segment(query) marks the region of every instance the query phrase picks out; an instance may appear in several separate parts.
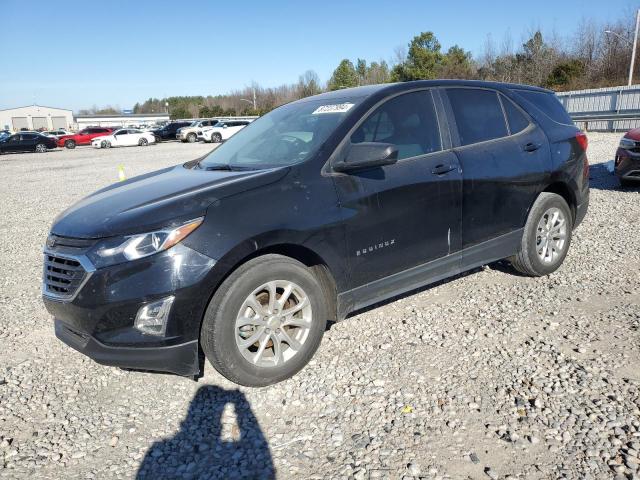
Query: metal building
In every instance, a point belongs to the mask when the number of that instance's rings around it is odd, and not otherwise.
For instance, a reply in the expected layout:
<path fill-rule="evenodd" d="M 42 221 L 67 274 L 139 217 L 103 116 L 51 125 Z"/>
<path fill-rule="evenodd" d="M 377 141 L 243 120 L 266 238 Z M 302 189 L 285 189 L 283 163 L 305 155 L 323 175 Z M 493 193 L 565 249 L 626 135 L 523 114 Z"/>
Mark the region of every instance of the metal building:
<path fill-rule="evenodd" d="M 99 115 L 93 114 L 75 116 L 77 128 L 80 129 L 92 126 L 128 126 L 153 123 L 168 122 L 170 118 L 168 113 L 151 113 L 147 114 L 115 114 Z"/>
<path fill-rule="evenodd" d="M 38 130 L 42 129 L 46 130 L 63 129 L 70 129 L 73 125 L 73 114 L 72 110 L 50 107 L 35 105 L 0 110 L 0 130 L 5 129 L 15 131 L 19 131 L 24 129 L 31 130 Z"/>

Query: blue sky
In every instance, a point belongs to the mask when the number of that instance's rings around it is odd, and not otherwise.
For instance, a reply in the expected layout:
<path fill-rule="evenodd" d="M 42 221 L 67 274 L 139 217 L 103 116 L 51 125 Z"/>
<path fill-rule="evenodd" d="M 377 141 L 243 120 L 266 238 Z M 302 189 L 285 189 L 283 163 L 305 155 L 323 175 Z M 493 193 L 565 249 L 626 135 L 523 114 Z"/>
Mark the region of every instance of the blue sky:
<path fill-rule="evenodd" d="M 636 4 L 629 0 L 605 0 L 451 1 L 332 1 L 255 1 L 251 0 L 179 1 L 110 0 L 106 2 L 78 1 L 33 1 L 3 0 L 0 4 L 0 41 L 3 59 L 0 69 L 0 109 L 31 104 L 77 109 L 110 104 L 126 108 L 151 96 L 160 97 L 176 95 L 219 94 L 257 82 L 264 86 L 292 83 L 307 69 L 314 69 L 325 82 L 341 59 L 392 60 L 396 47 L 405 45 L 420 31 L 433 30 L 445 49 L 456 43 L 476 54 L 481 54 L 488 33 L 498 46 L 508 31 L 515 46 L 520 44 L 524 34 L 536 28 L 566 36 L 572 35 L 579 20 L 584 17 L 601 21 L 615 20 L 632 11 Z"/>

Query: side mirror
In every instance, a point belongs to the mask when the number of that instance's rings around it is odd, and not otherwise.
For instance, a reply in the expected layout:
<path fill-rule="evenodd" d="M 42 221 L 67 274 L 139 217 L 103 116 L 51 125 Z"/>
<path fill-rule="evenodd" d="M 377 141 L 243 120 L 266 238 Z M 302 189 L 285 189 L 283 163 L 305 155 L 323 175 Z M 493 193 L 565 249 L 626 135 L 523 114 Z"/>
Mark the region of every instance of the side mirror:
<path fill-rule="evenodd" d="M 333 170 L 339 172 L 347 172 L 388 165 L 396 163 L 398 159 L 398 150 L 395 145 L 386 143 L 370 142 L 363 142 L 351 145 L 344 161 L 333 165 Z"/>
<path fill-rule="evenodd" d="M 224 126 L 223 124 L 223 128 L 227 128 L 229 127 L 225 124 Z"/>

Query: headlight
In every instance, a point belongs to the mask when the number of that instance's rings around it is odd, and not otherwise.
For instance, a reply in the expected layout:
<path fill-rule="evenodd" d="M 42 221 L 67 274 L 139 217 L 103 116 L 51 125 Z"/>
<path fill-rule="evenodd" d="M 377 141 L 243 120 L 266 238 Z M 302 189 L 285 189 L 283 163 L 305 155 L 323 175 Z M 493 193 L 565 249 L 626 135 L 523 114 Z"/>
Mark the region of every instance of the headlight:
<path fill-rule="evenodd" d="M 636 146 L 636 141 L 633 140 L 628 138 L 622 138 L 620 142 L 619 147 L 625 149 L 635 148 Z"/>
<path fill-rule="evenodd" d="M 167 250 L 179 243 L 202 224 L 204 217 L 200 217 L 173 228 L 129 236 L 106 239 L 98 243 L 88 255 L 91 260 L 97 268 L 112 265 L 142 258 Z"/>

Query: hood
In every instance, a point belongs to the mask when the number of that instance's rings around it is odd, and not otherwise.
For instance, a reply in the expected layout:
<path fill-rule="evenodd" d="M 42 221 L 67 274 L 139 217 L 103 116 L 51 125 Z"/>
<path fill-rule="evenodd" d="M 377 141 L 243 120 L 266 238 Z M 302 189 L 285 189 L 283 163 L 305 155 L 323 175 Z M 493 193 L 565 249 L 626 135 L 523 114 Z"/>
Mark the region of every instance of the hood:
<path fill-rule="evenodd" d="M 628 138 L 636 141 L 640 141 L 640 128 L 636 128 L 636 129 L 629 130 L 623 137 Z"/>
<path fill-rule="evenodd" d="M 78 202 L 60 214 L 54 221 L 51 232 L 57 235 L 80 238 L 97 238 L 146 232 L 166 227 L 174 222 L 179 222 L 205 215 L 207 208 L 214 202 L 225 197 L 274 182 L 286 175 L 288 167 L 256 171 L 214 171 L 196 170 L 179 165 L 116 183 L 92 194 Z"/>

